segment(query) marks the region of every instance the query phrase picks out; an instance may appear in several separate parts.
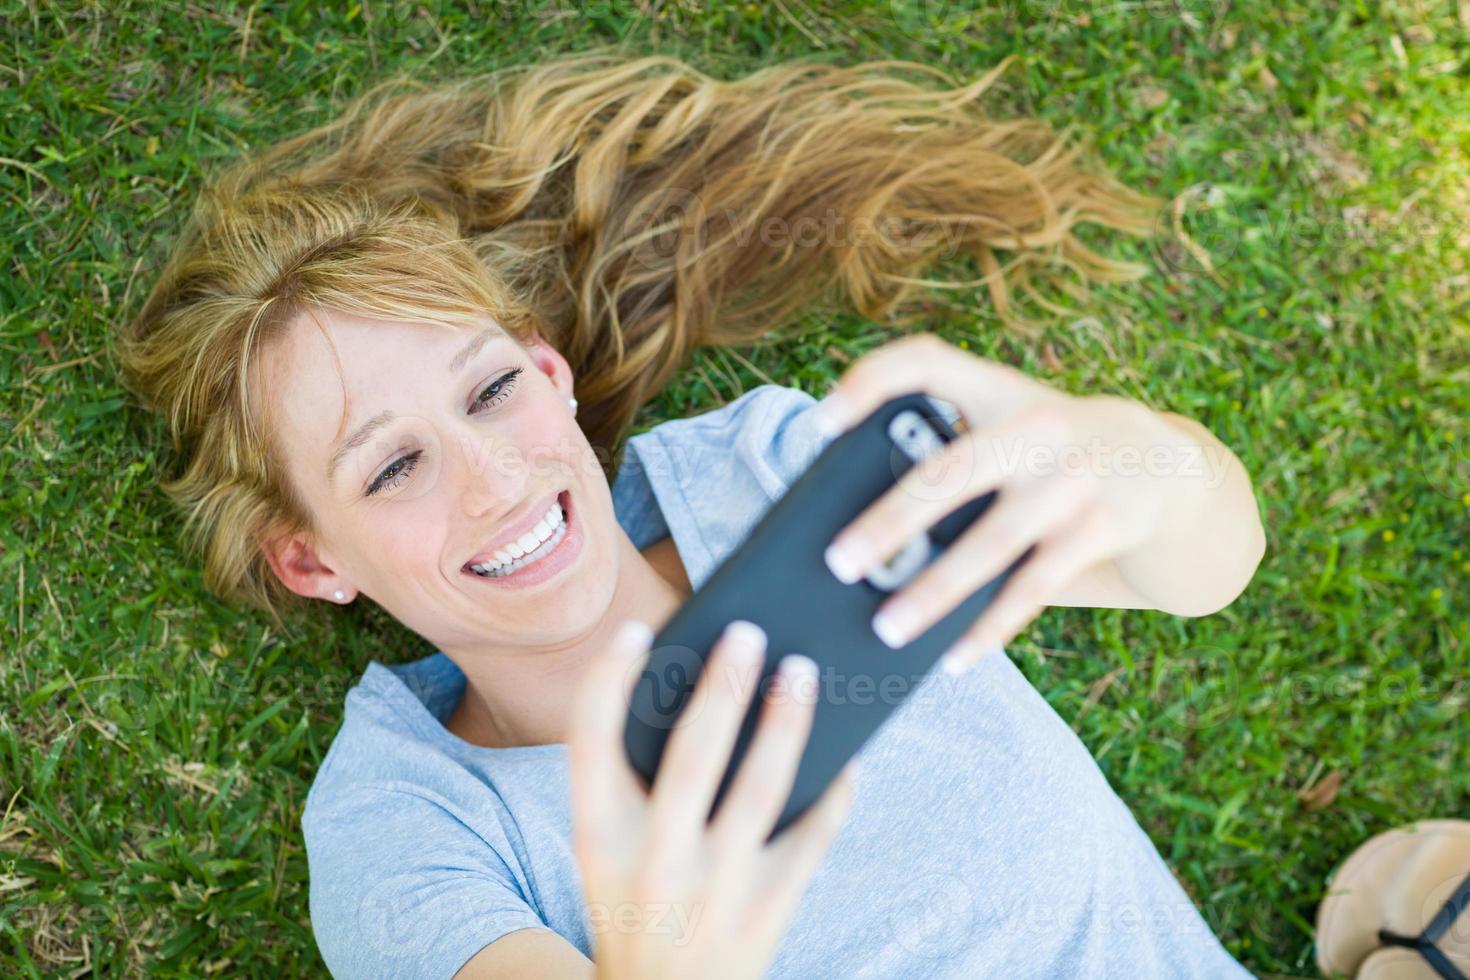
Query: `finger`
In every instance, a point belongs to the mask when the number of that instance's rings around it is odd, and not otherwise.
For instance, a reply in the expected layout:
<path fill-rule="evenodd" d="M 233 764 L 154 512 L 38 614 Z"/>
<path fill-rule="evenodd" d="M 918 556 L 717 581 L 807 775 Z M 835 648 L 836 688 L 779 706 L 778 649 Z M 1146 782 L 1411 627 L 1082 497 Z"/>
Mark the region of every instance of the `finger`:
<path fill-rule="evenodd" d="M 948 442 L 940 454 L 911 467 L 888 490 L 836 536 L 823 556 L 836 578 L 849 584 L 858 580 L 880 562 L 889 558 L 917 533 L 924 531 L 960 506 L 1018 476 L 1017 460 L 1023 459 L 1026 446 L 1055 444 L 1064 438 L 1070 423 L 1062 406 L 1049 401 L 1019 411 L 981 431 L 969 433 Z"/>
<path fill-rule="evenodd" d="M 1087 569 L 1112 554 L 1105 511 L 1093 505 L 1084 509 L 1070 524 L 1039 543 L 1033 555 L 1006 583 L 980 618 L 945 655 L 944 671 L 958 673 L 969 668 L 982 657 L 1007 643 L 1050 604 L 1066 585 Z"/>
<path fill-rule="evenodd" d="M 782 930 L 788 924 L 812 876 L 823 861 L 850 814 L 855 797 L 858 760 L 854 756 L 811 807 L 785 829 L 766 847 L 761 878 L 766 882 L 757 922 L 752 923 L 753 932 L 770 935 L 770 930 Z"/>
<path fill-rule="evenodd" d="M 718 640 L 699 679 L 692 699 L 685 707 L 665 749 L 651 795 L 652 816 L 659 833 L 683 838 L 703 834 L 715 791 L 728 766 L 730 754 L 752 694 L 763 672 L 766 636 L 756 624 L 738 620 L 730 623 Z"/>
<path fill-rule="evenodd" d="M 912 466 L 874 502 L 838 533 L 824 553 L 825 564 L 838 580 L 850 584 L 867 574 L 876 565 L 898 552 L 913 536 L 926 530 L 963 504 L 995 487 L 1002 478 L 993 460 L 977 461 L 974 438 L 966 436 L 950 441 L 937 455 Z"/>
<path fill-rule="evenodd" d="M 922 390 L 949 401 L 962 409 L 984 415 L 988 406 L 1013 404 L 1017 389 L 1040 384 L 1017 369 L 968 354 L 930 334 L 917 334 L 896 340 L 862 357 L 846 370 L 819 405 L 817 420 L 823 430 L 836 434 L 865 417 L 885 401 L 902 394 Z M 972 426 L 981 420 L 971 417 Z"/>
<path fill-rule="evenodd" d="M 711 828 L 712 851 L 726 860 L 742 861 L 768 837 L 789 797 L 811 728 L 817 694 L 818 671 L 815 663 L 804 655 L 794 654 L 783 657 L 763 705 L 755 734 L 726 796 L 722 799 Z"/>
<path fill-rule="evenodd" d="M 1066 479 L 1035 479 L 1003 486 L 994 504 L 935 560 L 881 605 L 873 621 L 874 632 L 895 650 L 909 643 L 1009 566 L 1029 546 L 1065 526 L 1092 500 L 1086 487 Z"/>
<path fill-rule="evenodd" d="M 620 625 L 607 649 L 591 661 L 574 694 L 568 728 L 568 755 L 571 801 L 582 854 L 601 853 L 600 841 L 623 830 L 618 815 L 627 815 L 641 808 L 644 792 L 623 751 L 623 730 L 632 693 L 652 641 L 652 632 L 645 624 L 630 620 Z"/>

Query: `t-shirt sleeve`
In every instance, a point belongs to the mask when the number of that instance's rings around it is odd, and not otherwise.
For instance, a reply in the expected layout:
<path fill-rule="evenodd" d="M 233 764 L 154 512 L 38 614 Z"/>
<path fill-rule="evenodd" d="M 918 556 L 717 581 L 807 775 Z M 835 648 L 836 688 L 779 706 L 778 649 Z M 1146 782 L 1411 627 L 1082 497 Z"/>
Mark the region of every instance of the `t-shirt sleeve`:
<path fill-rule="evenodd" d="M 767 384 L 754 389 L 745 396 L 751 403 L 731 420 L 739 427 L 734 442 L 736 459 L 754 474 L 770 499 L 775 501 L 807 470 L 836 435 L 820 431 L 816 423 L 818 401 L 799 389 Z M 950 403 L 928 395 L 930 403 L 938 415 L 952 425 L 959 419 L 961 413 Z"/>
<path fill-rule="evenodd" d="M 367 786 L 334 800 L 327 811 L 309 809 L 304 825 L 310 875 L 310 910 L 314 934 L 326 966 L 337 979 L 408 977 L 447 980 L 479 950 L 507 933 L 530 927 L 545 927 L 496 849 L 455 815 L 453 805 L 426 794 L 422 788 Z"/>
<path fill-rule="evenodd" d="M 816 458 L 831 439 L 817 429 L 814 409 L 818 401 L 799 389 L 769 384 L 754 388 L 721 409 L 662 425 L 633 441 L 643 470 L 649 475 L 669 530 L 679 538 L 687 568 L 710 569 L 744 538 L 767 508 L 784 494 Z"/>
<path fill-rule="evenodd" d="M 778 499 L 810 466 L 832 438 L 817 428 L 815 409 L 818 403 L 812 396 L 798 389 L 764 384 L 749 393 L 751 418 L 740 429 L 735 441 L 735 454 L 753 472 L 771 501 Z"/>

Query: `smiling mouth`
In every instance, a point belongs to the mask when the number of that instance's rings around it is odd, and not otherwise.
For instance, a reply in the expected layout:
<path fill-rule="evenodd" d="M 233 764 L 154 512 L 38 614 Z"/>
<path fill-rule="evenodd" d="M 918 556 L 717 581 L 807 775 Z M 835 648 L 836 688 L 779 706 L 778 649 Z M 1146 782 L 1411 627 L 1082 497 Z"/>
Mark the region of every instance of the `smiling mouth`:
<path fill-rule="evenodd" d="M 508 578 L 529 567 L 534 566 L 554 552 L 566 537 L 568 530 L 569 491 L 562 491 L 534 526 L 519 537 L 498 549 L 485 561 L 464 566 L 467 572 L 483 578 Z"/>

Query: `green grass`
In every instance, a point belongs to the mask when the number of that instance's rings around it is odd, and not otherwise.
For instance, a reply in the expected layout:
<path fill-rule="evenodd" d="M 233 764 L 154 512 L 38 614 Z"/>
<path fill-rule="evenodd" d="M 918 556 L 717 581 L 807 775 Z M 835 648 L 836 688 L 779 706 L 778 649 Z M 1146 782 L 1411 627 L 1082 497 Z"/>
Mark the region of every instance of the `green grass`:
<path fill-rule="evenodd" d="M 4 197 L 0 318 L 0 723 L 0 965 L 7 976 L 319 974 L 306 913 L 306 865 L 298 824 L 305 792 L 339 720 L 343 695 L 367 661 L 417 657 L 425 644 L 371 611 L 326 612 L 283 633 L 206 595 L 154 478 L 166 465 L 156 423 L 123 398 L 107 339 L 138 306 L 170 236 L 209 167 L 316 120 L 386 71 L 410 67 L 428 77 L 622 40 L 727 73 L 814 51 L 844 61 L 894 56 L 931 61 L 971 78 L 1009 52 L 1020 57 L 991 97 L 994 108 L 1080 126 L 1127 182 L 1185 202 L 1185 228 L 1215 255 L 1213 276 L 1183 251 L 1095 238 L 1112 252 L 1152 258 L 1157 271 L 1139 284 L 1101 290 L 1090 318 L 1056 319 L 1042 344 L 1002 333 L 981 295 L 936 292 L 926 314 L 943 335 L 1074 392 L 1117 392 L 1200 419 L 1241 456 L 1253 476 L 1271 543 L 1247 594 L 1219 615 L 1190 620 L 1149 612 L 1052 610 L 1012 644 L 1012 655 L 1087 743 L 1231 951 L 1257 973 L 1311 975 L 1311 918 L 1332 865 L 1369 834 L 1414 818 L 1470 812 L 1466 519 L 1470 514 L 1470 317 L 1470 5 L 1450 3 L 1020 4 L 745 4 L 710 10 L 683 0 L 633 4 L 409 5 L 44 4 L 5 2 L 0 21 L 0 192 Z M 755 351 L 707 353 L 643 415 L 643 424 L 717 405 L 767 377 L 820 393 L 845 362 L 886 335 L 853 317 L 813 316 L 808 337 Z"/>

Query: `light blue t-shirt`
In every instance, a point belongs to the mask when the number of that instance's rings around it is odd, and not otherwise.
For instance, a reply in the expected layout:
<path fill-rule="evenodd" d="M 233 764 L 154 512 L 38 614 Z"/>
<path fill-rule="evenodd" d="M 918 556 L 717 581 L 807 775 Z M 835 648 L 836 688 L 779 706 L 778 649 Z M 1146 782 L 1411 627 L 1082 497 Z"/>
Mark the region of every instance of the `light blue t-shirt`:
<path fill-rule="evenodd" d="M 850 815 L 807 890 L 767 974 L 774 978 L 1247 977 L 1219 943 L 1076 735 L 1005 656 L 992 656 L 957 679 L 938 672 L 907 680 L 912 693 L 861 750 L 861 773 Z M 465 688 L 463 672 L 440 653 L 392 667 L 373 662 L 347 697 L 344 720 L 307 798 L 303 822 L 310 869 L 310 912 L 321 954 L 337 978 L 450 977 L 478 950 L 510 931 L 549 927 L 591 958 L 597 931 L 617 926 L 611 916 L 587 917 L 572 845 L 565 744 L 490 749 L 466 743 L 443 727 Z M 670 533 L 696 589 L 826 444 L 814 426 L 813 398 L 797 390 L 765 384 L 716 411 L 662 424 L 631 439 L 612 491 L 617 519 L 640 550 Z M 671 911 L 659 925 L 675 937 L 695 923 Z"/>

